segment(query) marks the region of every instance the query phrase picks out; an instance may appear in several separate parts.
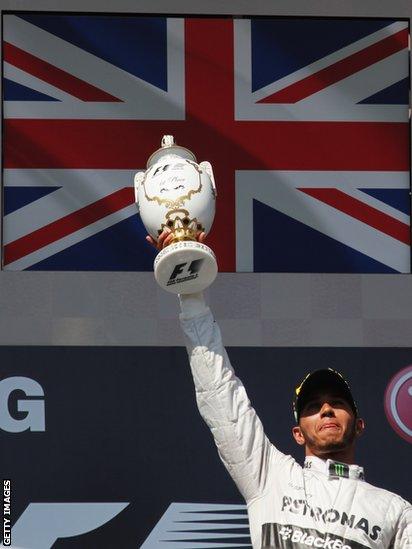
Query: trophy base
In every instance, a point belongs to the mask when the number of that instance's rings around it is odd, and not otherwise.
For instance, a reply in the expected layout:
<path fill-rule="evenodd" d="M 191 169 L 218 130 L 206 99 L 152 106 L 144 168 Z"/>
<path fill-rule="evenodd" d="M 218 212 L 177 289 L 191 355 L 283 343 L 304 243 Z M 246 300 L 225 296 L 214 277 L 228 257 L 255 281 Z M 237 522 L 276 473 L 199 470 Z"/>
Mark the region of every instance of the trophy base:
<path fill-rule="evenodd" d="M 199 292 L 208 287 L 215 280 L 217 273 L 217 264 L 215 256 L 212 250 L 207 246 L 198 242 L 192 241 L 181 241 L 177 243 L 169 245 L 158 254 L 154 262 L 154 273 L 157 283 L 165 290 L 171 293 L 178 294 L 187 294 Z"/>

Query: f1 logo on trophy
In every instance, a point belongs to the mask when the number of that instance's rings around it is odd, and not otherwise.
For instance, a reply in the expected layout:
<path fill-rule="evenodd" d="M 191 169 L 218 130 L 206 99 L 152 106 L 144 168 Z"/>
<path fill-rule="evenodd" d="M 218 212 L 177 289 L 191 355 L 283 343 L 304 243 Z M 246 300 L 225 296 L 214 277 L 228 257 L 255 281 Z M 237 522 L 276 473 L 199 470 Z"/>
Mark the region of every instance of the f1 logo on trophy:
<path fill-rule="evenodd" d="M 213 251 L 206 245 L 197 241 L 197 235 L 202 232 L 209 233 L 215 214 L 216 188 L 211 163 L 204 161 L 198 164 L 195 155 L 189 150 L 176 144 L 172 135 L 164 135 L 161 142 L 161 148 L 154 152 L 147 161 L 147 170 L 136 174 L 134 180 L 136 204 L 143 223 L 150 236 L 156 241 L 167 227 L 173 234 L 172 243 L 158 253 L 154 263 L 154 272 L 156 280 L 161 287 L 169 292 L 185 294 L 199 292 L 212 284 L 217 274 L 217 263 Z"/>

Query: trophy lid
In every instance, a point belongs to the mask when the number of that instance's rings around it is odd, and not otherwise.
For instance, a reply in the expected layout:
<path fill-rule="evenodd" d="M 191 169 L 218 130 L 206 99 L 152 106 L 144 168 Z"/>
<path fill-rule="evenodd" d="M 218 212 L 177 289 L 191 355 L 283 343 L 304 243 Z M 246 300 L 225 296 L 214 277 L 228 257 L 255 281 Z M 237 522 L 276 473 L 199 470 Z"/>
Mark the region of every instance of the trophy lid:
<path fill-rule="evenodd" d="M 195 155 L 188 149 L 180 146 L 176 144 L 174 140 L 174 136 L 170 135 L 163 135 L 161 143 L 161 147 L 152 154 L 149 158 L 147 162 L 147 168 L 149 168 L 158 162 L 163 156 L 172 155 L 197 162 Z"/>

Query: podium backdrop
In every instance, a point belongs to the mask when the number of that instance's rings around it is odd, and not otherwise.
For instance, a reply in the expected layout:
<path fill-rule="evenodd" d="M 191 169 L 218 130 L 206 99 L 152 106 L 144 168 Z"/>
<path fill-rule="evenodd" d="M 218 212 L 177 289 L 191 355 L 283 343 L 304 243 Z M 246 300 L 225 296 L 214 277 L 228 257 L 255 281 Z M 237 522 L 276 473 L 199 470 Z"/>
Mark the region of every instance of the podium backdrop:
<path fill-rule="evenodd" d="M 182 347 L 113 348 L 39 347 L 31 348 L 1 347 L 1 470 L 4 479 L 11 479 L 13 535 L 15 546 L 31 549 L 96 548 L 130 549 L 142 546 L 146 549 L 192 547 L 234 547 L 249 540 L 245 512 L 240 495 L 218 458 L 211 435 L 198 413 L 186 353 Z M 367 427 L 364 437 L 359 441 L 358 462 L 364 466 L 368 481 L 412 499 L 409 478 L 411 430 L 410 394 L 412 367 L 407 368 L 411 358 L 411 349 L 309 348 L 238 348 L 228 349 L 232 362 L 264 424 L 269 438 L 283 451 L 302 461 L 302 452 L 291 437 L 293 388 L 306 372 L 321 366 L 332 366 L 347 375 Z M 394 430 L 384 411 L 384 394 L 393 377 L 403 369 L 403 379 L 393 395 L 405 437 Z"/>

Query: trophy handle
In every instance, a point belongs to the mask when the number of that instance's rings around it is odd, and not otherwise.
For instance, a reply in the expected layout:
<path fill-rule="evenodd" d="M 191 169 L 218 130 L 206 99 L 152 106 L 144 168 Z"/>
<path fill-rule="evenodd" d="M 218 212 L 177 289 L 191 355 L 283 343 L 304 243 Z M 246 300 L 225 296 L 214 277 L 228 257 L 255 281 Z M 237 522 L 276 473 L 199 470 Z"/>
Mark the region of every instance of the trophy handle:
<path fill-rule="evenodd" d="M 137 209 L 137 211 L 139 211 L 139 207 L 138 190 L 140 185 L 143 181 L 145 177 L 145 172 L 141 171 L 143 172 L 137 172 L 134 177 L 134 187 L 135 201 Z"/>
<path fill-rule="evenodd" d="M 200 168 L 204 169 L 210 178 L 211 181 L 214 194 L 215 198 L 217 196 L 217 192 L 216 187 L 214 176 L 212 166 L 209 161 L 202 161 L 199 165 Z"/>

